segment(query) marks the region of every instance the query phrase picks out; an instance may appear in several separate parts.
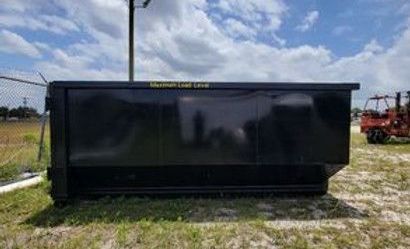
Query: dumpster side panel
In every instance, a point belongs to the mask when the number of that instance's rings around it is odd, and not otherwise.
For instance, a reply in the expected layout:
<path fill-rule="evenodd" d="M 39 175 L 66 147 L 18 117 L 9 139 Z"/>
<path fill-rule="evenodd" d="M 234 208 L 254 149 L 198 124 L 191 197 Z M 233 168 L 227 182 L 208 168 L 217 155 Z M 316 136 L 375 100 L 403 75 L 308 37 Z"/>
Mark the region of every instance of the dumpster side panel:
<path fill-rule="evenodd" d="M 295 93 L 287 91 L 206 90 L 200 91 L 181 90 L 111 89 L 94 90 L 68 90 L 69 158 L 69 166 L 152 166 L 171 165 L 266 164 L 270 165 L 315 164 L 348 164 L 348 131 L 349 121 L 346 117 L 350 108 L 349 92 L 336 92 L 304 91 Z"/>
<path fill-rule="evenodd" d="M 113 166 L 119 167 L 124 166 L 128 166 L 137 167 L 143 165 L 159 165 L 159 112 L 157 95 L 154 91 L 141 89 L 136 90 L 126 89 L 70 89 L 67 94 L 69 107 L 68 116 L 68 125 L 70 146 L 69 147 L 69 167 L 94 166 L 98 167 Z"/>
<path fill-rule="evenodd" d="M 349 146 L 350 108 L 350 91 L 264 91 L 260 96 L 258 101 L 259 131 L 259 159 L 261 164 L 280 164 L 284 165 L 301 164 L 348 164 L 349 156 Z"/>
<path fill-rule="evenodd" d="M 257 104 L 257 96 L 254 91 L 242 90 L 204 90 L 200 91 L 184 90 L 165 90 L 157 92 L 161 110 L 160 140 L 161 152 L 161 165 L 219 165 L 223 164 L 240 165 L 256 164 L 256 140 L 251 138 L 256 136 Z"/>

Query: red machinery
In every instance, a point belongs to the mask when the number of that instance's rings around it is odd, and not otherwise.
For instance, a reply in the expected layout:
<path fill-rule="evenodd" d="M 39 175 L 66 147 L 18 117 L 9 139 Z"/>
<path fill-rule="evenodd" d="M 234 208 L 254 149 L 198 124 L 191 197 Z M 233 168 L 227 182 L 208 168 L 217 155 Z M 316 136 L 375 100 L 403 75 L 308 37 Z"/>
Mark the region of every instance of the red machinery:
<path fill-rule="evenodd" d="M 368 143 L 373 144 L 381 144 L 387 141 L 391 136 L 400 137 L 410 137 L 410 91 L 408 91 L 406 97 L 402 97 L 401 92 L 396 93 L 396 97 L 388 96 L 389 95 L 381 96 L 377 95 L 368 99 L 364 108 L 361 119 L 361 132 L 366 134 Z M 388 99 L 395 99 L 395 107 L 391 108 L 389 105 Z M 370 102 L 375 102 L 375 109 L 367 109 Z M 381 101 L 387 108 L 383 111 L 379 111 Z M 408 98 L 408 102 L 404 105 L 401 104 L 403 98 Z"/>

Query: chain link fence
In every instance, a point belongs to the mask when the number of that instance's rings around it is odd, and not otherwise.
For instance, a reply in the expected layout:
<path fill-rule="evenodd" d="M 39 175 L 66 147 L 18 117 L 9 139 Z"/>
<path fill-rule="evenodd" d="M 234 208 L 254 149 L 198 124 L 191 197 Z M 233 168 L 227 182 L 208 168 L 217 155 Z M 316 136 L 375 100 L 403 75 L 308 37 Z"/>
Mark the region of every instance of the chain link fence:
<path fill-rule="evenodd" d="M 48 115 L 45 111 L 45 98 L 47 89 L 47 85 L 44 78 L 41 74 L 32 72 L 24 72 L 12 70 L 0 70 L 0 185 L 16 180 L 33 176 L 37 173 L 45 170 L 49 162 L 49 142 Z"/>

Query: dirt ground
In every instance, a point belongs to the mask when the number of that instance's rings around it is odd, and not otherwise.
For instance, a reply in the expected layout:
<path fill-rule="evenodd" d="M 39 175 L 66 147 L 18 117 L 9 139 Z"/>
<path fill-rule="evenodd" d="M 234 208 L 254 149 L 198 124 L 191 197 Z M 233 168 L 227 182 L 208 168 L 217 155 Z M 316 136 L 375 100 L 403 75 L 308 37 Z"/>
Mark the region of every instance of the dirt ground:
<path fill-rule="evenodd" d="M 393 143 L 381 146 L 365 144 L 365 138 L 352 128 L 351 157 L 351 164 L 337 174 L 331 179 L 329 193 L 322 197 L 288 197 L 217 199 L 178 199 L 166 200 L 160 199 L 120 198 L 114 199 L 106 198 L 95 201 L 80 201 L 61 209 L 54 208 L 47 192 L 49 187 L 47 182 L 40 186 L 7 194 L 0 197 L 0 248 L 410 248 L 410 143 Z"/>

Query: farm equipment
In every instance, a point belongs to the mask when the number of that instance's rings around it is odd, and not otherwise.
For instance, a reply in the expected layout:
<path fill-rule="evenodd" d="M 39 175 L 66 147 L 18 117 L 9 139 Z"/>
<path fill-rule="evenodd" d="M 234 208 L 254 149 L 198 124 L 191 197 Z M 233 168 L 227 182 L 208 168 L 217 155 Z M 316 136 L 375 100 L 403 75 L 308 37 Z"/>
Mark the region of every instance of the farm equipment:
<path fill-rule="evenodd" d="M 377 95 L 368 99 L 365 105 L 361 120 L 361 132 L 366 134 L 367 140 L 369 144 L 382 144 L 389 140 L 390 136 L 407 138 L 410 137 L 410 91 L 408 91 L 406 96 L 402 96 L 402 92 L 397 92 L 395 97 L 387 95 L 381 96 Z M 390 98 L 395 100 L 395 106 L 391 107 L 389 103 Z M 402 105 L 402 100 L 406 98 L 408 99 L 406 104 Z M 374 103 L 374 109 L 368 107 L 372 103 Z M 383 111 L 381 107 L 381 103 L 385 108 Z"/>

